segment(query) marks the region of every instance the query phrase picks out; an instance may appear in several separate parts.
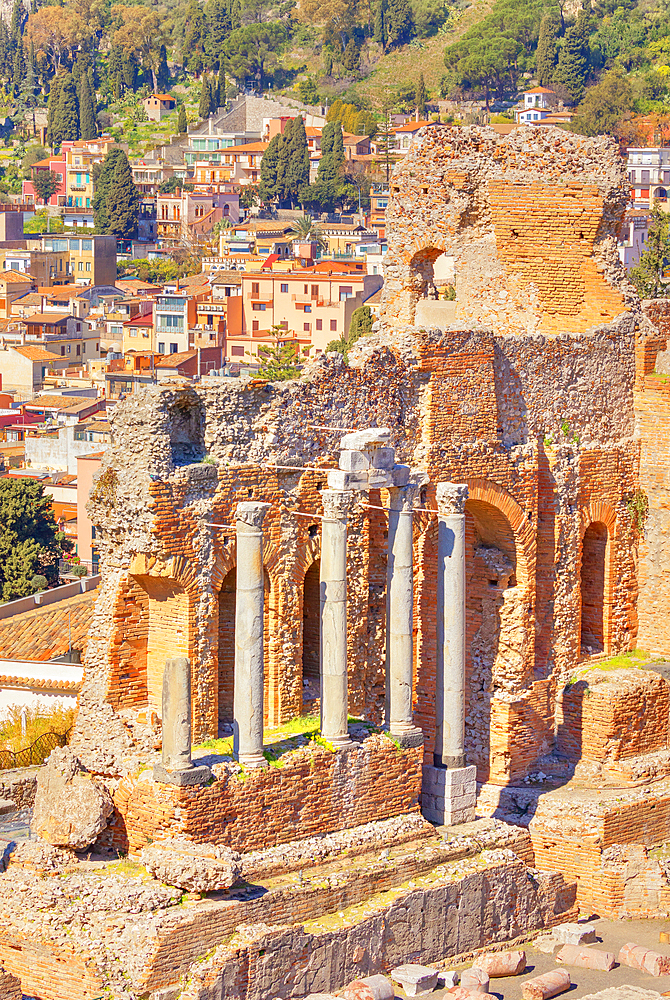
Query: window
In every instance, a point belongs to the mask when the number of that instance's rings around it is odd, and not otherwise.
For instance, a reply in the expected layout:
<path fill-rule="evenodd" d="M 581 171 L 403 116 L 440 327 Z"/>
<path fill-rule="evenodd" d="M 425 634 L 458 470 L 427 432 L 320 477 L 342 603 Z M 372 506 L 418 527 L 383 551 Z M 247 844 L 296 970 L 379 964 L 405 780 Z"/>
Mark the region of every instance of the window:
<path fill-rule="evenodd" d="M 309 323 L 304 323 L 303 326 L 304 331 L 306 332 L 310 332 L 311 328 L 311 324 Z"/>
<path fill-rule="evenodd" d="M 266 311 L 266 304 L 264 303 L 252 303 L 252 310 L 255 311 Z"/>
<path fill-rule="evenodd" d="M 76 345 L 76 354 L 79 355 L 80 355 L 81 352 L 80 345 Z"/>
<path fill-rule="evenodd" d="M 339 286 L 339 300 L 343 301 L 349 298 L 353 297 L 352 286 Z"/>
<path fill-rule="evenodd" d="M 137 337 L 137 330 L 133 328 L 130 328 L 129 332 L 129 336 L 132 337 Z"/>
<path fill-rule="evenodd" d="M 322 319 L 316 319 L 316 330 L 318 331 L 322 330 L 323 326 L 323 322 Z"/>
<path fill-rule="evenodd" d="M 255 332 L 259 330 L 259 321 L 255 320 L 253 321 L 252 322 L 252 331 Z"/>
<path fill-rule="evenodd" d="M 289 287 L 288 283 L 281 283 L 280 287 L 281 293 L 288 293 L 289 289 Z"/>
<path fill-rule="evenodd" d="M 642 170 L 641 173 L 641 182 L 644 183 L 649 183 L 650 179 L 650 171 L 648 170 Z"/>
<path fill-rule="evenodd" d="M 332 332 L 336 332 L 337 330 L 337 320 L 330 320 L 330 331 Z"/>
<path fill-rule="evenodd" d="M 238 357 L 244 355 L 244 347 L 240 346 L 232 346 L 231 351 L 231 356 Z"/>
<path fill-rule="evenodd" d="M 170 343 L 170 354 L 174 354 L 178 353 L 178 344 L 176 343 Z"/>
<path fill-rule="evenodd" d="M 259 294 L 259 282 L 252 282 L 252 295 L 255 295 Z"/>
<path fill-rule="evenodd" d="M 304 294 L 308 294 L 309 289 L 309 285 L 308 284 L 304 284 Z"/>
<path fill-rule="evenodd" d="M 67 347 L 67 353 L 70 354 L 71 352 L 71 345 L 68 344 Z"/>
<path fill-rule="evenodd" d="M 78 322 L 76 324 L 76 331 L 79 332 L 81 331 L 81 324 L 82 323 Z"/>
<path fill-rule="evenodd" d="M 79 261 L 77 265 L 77 270 L 79 271 L 83 271 L 83 262 L 81 261 Z"/>
<path fill-rule="evenodd" d="M 61 356 L 64 356 L 65 354 L 65 346 L 63 345 L 61 345 Z"/>
<path fill-rule="evenodd" d="M 91 263 L 92 262 L 88 261 L 86 263 L 86 271 L 89 272 L 91 271 Z"/>
<path fill-rule="evenodd" d="M 159 342 L 158 345 L 158 351 L 161 355 L 165 353 L 165 343 L 163 342 Z"/>
<path fill-rule="evenodd" d="M 307 313 L 311 313 L 311 304 L 306 304 L 304 307 L 304 312 Z"/>
<path fill-rule="evenodd" d="M 311 294 L 312 298 L 318 298 L 319 288 L 318 284 L 312 284 L 311 289 Z"/>
<path fill-rule="evenodd" d="M 83 355 L 86 351 L 86 344 L 84 343 L 82 343 L 82 353 Z"/>

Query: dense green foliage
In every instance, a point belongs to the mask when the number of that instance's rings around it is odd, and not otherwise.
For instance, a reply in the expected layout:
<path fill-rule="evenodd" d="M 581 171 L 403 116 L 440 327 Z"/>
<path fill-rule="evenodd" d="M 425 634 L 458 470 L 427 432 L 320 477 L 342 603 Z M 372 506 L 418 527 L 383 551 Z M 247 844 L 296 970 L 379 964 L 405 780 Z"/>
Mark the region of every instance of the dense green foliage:
<path fill-rule="evenodd" d="M 60 176 L 50 170 L 41 169 L 33 171 L 33 187 L 36 194 L 41 202 L 46 203 L 56 192 L 60 182 Z"/>
<path fill-rule="evenodd" d="M 657 206 L 653 209 L 647 236 L 646 248 L 641 255 L 639 264 L 631 268 L 629 274 L 638 291 L 641 298 L 656 298 L 666 295 L 666 288 L 662 281 L 663 275 L 666 268 L 670 263 L 670 216 Z"/>
<path fill-rule="evenodd" d="M 287 331 L 279 325 L 274 325 L 270 331 L 276 342 L 272 345 L 260 345 L 258 351 L 260 366 L 257 374 L 259 378 L 274 382 L 294 379 L 299 376 L 301 370 L 297 366 L 296 346 L 290 341 L 283 344 L 278 342 L 287 335 Z"/>
<path fill-rule="evenodd" d="M 58 529 L 53 516 L 51 495 L 45 494 L 43 484 L 34 480 L 10 477 L 0 480 L 0 597 L 6 601 L 29 595 L 42 588 L 41 575 L 51 584 L 58 583 L 58 560 L 63 553 L 72 550 L 72 544 Z"/>
<path fill-rule="evenodd" d="M 127 155 L 122 149 L 114 148 L 106 155 L 96 185 L 93 203 L 95 223 L 98 232 L 113 235 L 125 239 L 133 238 L 137 235 L 138 212 L 140 197 L 137 187 L 134 183 Z"/>

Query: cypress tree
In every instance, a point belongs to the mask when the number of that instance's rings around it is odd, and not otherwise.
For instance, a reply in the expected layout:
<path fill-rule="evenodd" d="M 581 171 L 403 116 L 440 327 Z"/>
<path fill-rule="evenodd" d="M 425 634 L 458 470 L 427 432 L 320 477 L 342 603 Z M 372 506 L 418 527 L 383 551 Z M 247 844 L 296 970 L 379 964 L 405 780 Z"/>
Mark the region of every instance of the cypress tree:
<path fill-rule="evenodd" d="M 177 123 L 178 134 L 183 134 L 187 132 L 187 120 L 186 116 L 185 107 L 183 103 L 179 108 Z"/>
<path fill-rule="evenodd" d="M 165 43 L 160 46 L 159 60 L 156 77 L 157 81 L 157 87 L 160 92 L 164 92 L 169 88 L 170 76 L 167 60 L 167 53 Z"/>
<path fill-rule="evenodd" d="M 413 31 L 413 16 L 410 0 L 388 0 L 386 23 L 388 44 L 393 45 L 403 44 L 411 38 Z"/>
<path fill-rule="evenodd" d="M 16 48 L 13 67 L 13 84 L 14 92 L 18 95 L 25 78 L 25 63 L 22 44 L 19 44 Z"/>
<path fill-rule="evenodd" d="M 415 93 L 415 104 L 420 116 L 425 116 L 426 112 L 426 104 L 428 99 L 428 95 L 425 84 L 423 72 L 421 71 Z"/>
<path fill-rule="evenodd" d="M 578 18 L 576 23 L 567 30 L 561 50 L 554 79 L 565 86 L 573 102 L 578 103 L 583 94 L 588 68 L 588 62 L 584 44 L 583 25 Z"/>
<path fill-rule="evenodd" d="M 343 141 L 342 128 L 340 122 L 328 122 L 322 131 L 321 155 L 315 184 L 317 199 L 324 208 L 330 208 L 334 205 L 341 186 L 341 177 L 340 168 L 345 159 Z"/>
<path fill-rule="evenodd" d="M 288 157 L 287 173 L 285 177 L 286 194 L 291 200 L 298 199 L 301 189 L 309 183 L 309 154 L 303 117 L 298 116 L 293 121 L 292 127 L 287 141 Z"/>
<path fill-rule="evenodd" d="M 49 93 L 47 109 L 47 141 L 52 147 L 55 143 L 54 134 L 54 129 L 56 118 L 56 112 L 60 95 L 60 91 L 64 76 L 64 73 L 59 73 L 53 79 Z"/>
<path fill-rule="evenodd" d="M 70 73 L 65 73 L 61 82 L 58 98 L 58 103 L 55 110 L 52 131 L 54 144 L 60 146 L 63 141 L 78 139 L 80 134 L 79 125 L 79 105 L 74 81 Z"/>
<path fill-rule="evenodd" d="M 360 67 L 360 51 L 353 36 L 347 44 L 344 52 L 342 61 L 344 68 L 352 72 Z"/>
<path fill-rule="evenodd" d="M 137 221 L 140 196 L 132 178 L 132 173 L 125 151 L 113 148 L 106 156 L 97 182 L 93 205 L 96 228 L 100 232 L 126 239 L 135 237 L 137 230 Z"/>
<path fill-rule="evenodd" d="M 286 124 L 278 149 L 277 186 L 277 196 L 278 200 L 282 201 L 290 198 L 290 191 L 287 184 L 287 180 L 289 172 L 290 150 L 289 144 L 290 136 L 293 126 L 293 119 Z"/>
<path fill-rule="evenodd" d="M 225 67 L 223 58 L 221 58 L 216 90 L 217 110 L 220 108 L 225 107 L 226 101 L 226 82 Z"/>
<path fill-rule="evenodd" d="M 268 203 L 278 199 L 278 174 L 279 150 L 283 137 L 278 134 L 273 137 L 263 155 L 261 162 L 259 196 L 264 203 Z"/>
<path fill-rule="evenodd" d="M 95 191 L 93 201 L 94 216 L 95 226 L 98 232 L 103 234 L 107 233 L 109 226 L 108 198 L 114 173 L 115 162 L 120 150 L 113 149 L 105 156 L 99 173 L 95 181 Z"/>
<path fill-rule="evenodd" d="M 376 8 L 374 26 L 374 32 L 373 36 L 375 41 L 382 46 L 385 51 L 387 41 L 386 22 L 386 4 L 385 0 L 378 0 Z"/>
<path fill-rule="evenodd" d="M 80 123 L 81 139 L 92 139 L 96 137 L 98 133 L 94 102 L 92 96 L 87 72 L 83 72 L 80 79 L 79 100 Z"/>
<path fill-rule="evenodd" d="M 543 86 L 548 86 L 553 80 L 556 67 L 556 57 L 557 51 L 556 38 L 557 26 L 555 18 L 552 14 L 546 14 L 541 20 L 536 56 L 536 70 L 539 83 Z"/>
<path fill-rule="evenodd" d="M 211 85 L 209 80 L 209 76 L 205 74 L 202 78 L 200 99 L 199 108 L 199 116 L 202 120 L 208 118 L 211 110 L 212 102 L 212 98 Z"/>
<path fill-rule="evenodd" d="M 19 45 L 21 44 L 21 32 L 24 16 L 24 9 L 22 0 L 15 0 L 12 10 L 9 33 L 11 39 Z"/>

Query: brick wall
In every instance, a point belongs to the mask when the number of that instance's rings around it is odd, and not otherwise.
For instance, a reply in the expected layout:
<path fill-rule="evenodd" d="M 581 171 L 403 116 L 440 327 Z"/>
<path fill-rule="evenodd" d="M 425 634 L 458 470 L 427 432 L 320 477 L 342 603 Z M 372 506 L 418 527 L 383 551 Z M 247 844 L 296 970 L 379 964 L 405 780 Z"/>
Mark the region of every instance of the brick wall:
<path fill-rule="evenodd" d="M 420 748 L 400 750 L 386 736 L 372 736 L 348 751 L 333 753 L 319 746 L 291 753 L 276 766 L 236 774 L 234 769 L 224 767 L 218 780 L 207 786 L 181 788 L 140 779 L 124 779 L 114 796 L 119 815 L 114 831 L 114 848 L 137 852 L 150 841 L 181 834 L 200 842 L 217 842 L 245 852 L 358 825 L 418 810 L 422 752 Z"/>

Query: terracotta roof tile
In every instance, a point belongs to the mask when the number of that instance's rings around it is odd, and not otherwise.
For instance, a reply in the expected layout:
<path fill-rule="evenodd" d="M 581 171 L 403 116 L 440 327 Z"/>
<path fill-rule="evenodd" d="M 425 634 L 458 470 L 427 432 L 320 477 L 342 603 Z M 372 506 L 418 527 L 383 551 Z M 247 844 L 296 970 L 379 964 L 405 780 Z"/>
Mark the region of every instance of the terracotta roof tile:
<path fill-rule="evenodd" d="M 40 608 L 0 621 L 0 658 L 47 661 L 68 652 L 68 619 L 73 649 L 85 650 L 94 603 L 98 593 L 97 589 L 44 608 Z"/>

